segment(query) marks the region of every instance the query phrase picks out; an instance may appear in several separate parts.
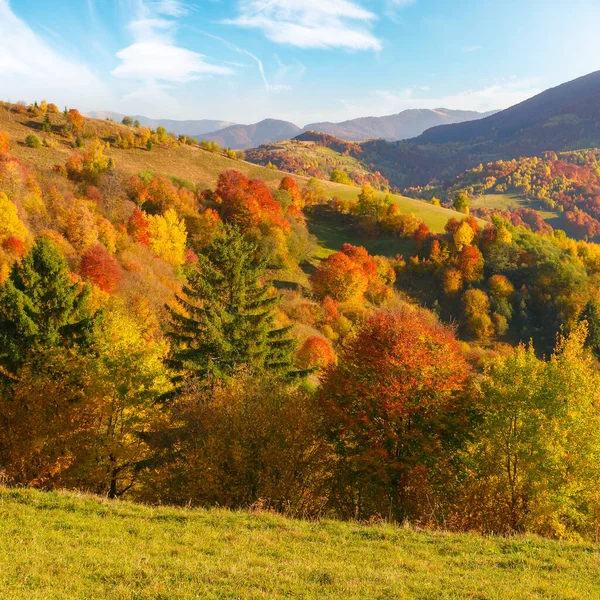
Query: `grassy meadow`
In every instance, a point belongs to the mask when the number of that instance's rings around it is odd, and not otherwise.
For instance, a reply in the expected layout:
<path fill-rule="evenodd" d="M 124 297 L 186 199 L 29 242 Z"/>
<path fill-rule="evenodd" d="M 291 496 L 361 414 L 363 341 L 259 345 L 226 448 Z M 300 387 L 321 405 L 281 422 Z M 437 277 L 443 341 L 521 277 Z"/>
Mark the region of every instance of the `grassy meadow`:
<path fill-rule="evenodd" d="M 170 599 L 319 599 L 479 599 L 588 599 L 600 597 L 600 548 L 589 543 L 559 542 L 528 536 L 507 539 L 423 531 L 383 524 L 369 525 L 331 521 L 313 522 L 294 520 L 273 514 L 153 507 L 74 494 L 0 489 L 0 596 L 3 600 L 108 599 Z"/>
<path fill-rule="evenodd" d="M 486 194 L 475 197 L 471 200 L 471 208 L 486 208 L 492 210 L 514 210 L 520 208 L 530 208 L 535 210 L 540 213 L 541 217 L 553 227 L 558 228 L 564 227 L 564 222 L 561 213 L 547 209 L 540 202 L 526 198 L 521 195 L 510 193 L 505 193 L 501 194 Z"/>
<path fill-rule="evenodd" d="M 189 146 L 162 148 L 156 146 L 151 150 L 110 148 L 107 154 L 115 160 L 118 170 L 129 173 L 150 170 L 154 172 L 186 179 L 203 187 L 214 187 L 221 172 L 230 169 L 237 169 L 250 178 L 260 178 L 275 188 L 286 173 L 239 160 L 230 159 L 220 154 Z M 9 114 L 7 110 L 0 107 L 0 131 L 6 131 L 13 141 L 12 154 L 25 162 L 48 168 L 65 162 L 74 151 L 72 141 L 56 137 L 56 147 L 32 149 L 24 144 L 27 134 L 35 133 L 42 137 L 42 117 L 33 119 L 27 114 Z M 442 232 L 447 221 L 458 213 L 449 209 L 433 206 L 428 203 L 394 194 L 394 200 L 404 213 L 413 213 L 423 220 L 433 232 Z M 129 129 L 120 124 L 107 121 L 85 118 L 85 131 L 105 139 L 124 133 Z M 322 186 L 329 197 L 338 196 L 344 199 L 356 200 L 361 189 L 357 187 L 322 181 Z M 309 178 L 292 175 L 300 186 L 304 186 Z M 62 114 L 51 116 L 53 124 L 58 125 L 63 122 Z"/>

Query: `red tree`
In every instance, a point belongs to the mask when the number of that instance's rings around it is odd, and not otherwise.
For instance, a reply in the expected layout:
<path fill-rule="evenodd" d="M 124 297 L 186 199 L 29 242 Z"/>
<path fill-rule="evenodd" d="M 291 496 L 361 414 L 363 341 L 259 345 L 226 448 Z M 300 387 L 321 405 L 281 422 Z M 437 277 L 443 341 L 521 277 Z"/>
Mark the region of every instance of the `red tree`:
<path fill-rule="evenodd" d="M 340 484 L 355 491 L 349 496 L 341 491 L 339 500 L 350 513 L 363 518 L 375 513 L 391 512 L 400 517 L 410 515 L 411 511 L 417 511 L 421 492 L 430 492 L 432 485 L 429 470 L 444 471 L 443 463 L 452 454 L 452 447 L 465 429 L 464 394 L 470 377 L 470 368 L 452 331 L 438 323 L 430 314 L 406 309 L 398 312 L 378 312 L 361 327 L 356 336 L 341 352 L 337 366 L 330 367 L 324 376 L 320 396 L 326 422 L 341 458 Z M 355 505 L 356 494 L 360 495 L 362 504 Z"/>
<path fill-rule="evenodd" d="M 135 241 L 144 245 L 149 246 L 150 244 L 150 236 L 147 219 L 144 213 L 136 207 L 128 222 L 127 227 L 128 233 L 132 236 Z"/>
<path fill-rule="evenodd" d="M 108 252 L 101 244 L 93 244 L 83 256 L 81 262 L 81 272 L 82 276 L 90 280 L 102 290 L 108 293 L 112 293 L 122 278 L 122 271 L 119 264 Z"/>

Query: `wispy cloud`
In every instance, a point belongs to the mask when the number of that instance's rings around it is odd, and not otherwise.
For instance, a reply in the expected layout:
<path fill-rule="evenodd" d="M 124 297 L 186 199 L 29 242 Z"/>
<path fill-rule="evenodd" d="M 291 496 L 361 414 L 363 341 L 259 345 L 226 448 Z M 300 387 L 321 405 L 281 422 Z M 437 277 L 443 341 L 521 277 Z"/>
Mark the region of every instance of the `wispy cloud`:
<path fill-rule="evenodd" d="M 93 98 L 100 103 L 108 100 L 109 93 L 93 72 L 85 65 L 64 56 L 41 38 L 24 22 L 14 14 L 7 0 L 0 0 L 0 77 L 3 95 L 10 94 L 12 101 L 22 99 L 28 101 L 45 98 L 60 105 L 78 106 L 85 109 L 89 107 L 88 99 Z"/>
<path fill-rule="evenodd" d="M 238 0 L 239 15 L 234 19 L 228 19 L 224 23 L 250 29 L 260 29 L 267 38 L 276 43 L 287 44 L 302 48 L 340 48 L 354 50 L 380 50 L 382 46 L 381 41 L 371 32 L 371 24 L 377 18 L 375 14 L 367 10 L 354 1 L 348 0 Z"/>
<path fill-rule="evenodd" d="M 245 49 L 240 47 L 221 37 L 201 30 L 195 30 L 211 38 L 219 41 L 235 52 L 248 56 L 257 64 L 258 71 L 266 91 L 270 93 L 278 93 L 292 90 L 291 85 L 280 83 L 271 83 L 266 75 L 263 63 L 256 55 Z M 279 66 L 279 70 L 278 79 L 281 81 L 288 73 L 291 69 L 280 61 L 276 54 L 275 59 Z M 297 70 L 299 75 L 304 74 L 305 68 L 301 63 L 297 63 L 298 67 Z"/>
<path fill-rule="evenodd" d="M 156 2 L 147 2 L 139 0 L 136 17 L 128 26 L 134 38 L 134 43 L 118 52 L 117 56 L 121 62 L 112 72 L 115 77 L 152 82 L 186 83 L 208 75 L 227 75 L 233 73 L 230 67 L 209 62 L 204 55 L 176 45 L 175 36 L 177 29 L 177 19 L 187 14 L 189 7 L 176 0 L 160 0 Z"/>

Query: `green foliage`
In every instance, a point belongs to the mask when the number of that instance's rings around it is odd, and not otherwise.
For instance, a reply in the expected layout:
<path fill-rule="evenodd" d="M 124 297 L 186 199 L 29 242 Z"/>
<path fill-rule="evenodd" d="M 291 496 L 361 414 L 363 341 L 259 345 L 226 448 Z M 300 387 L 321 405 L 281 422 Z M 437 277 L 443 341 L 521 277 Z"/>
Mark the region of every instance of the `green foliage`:
<path fill-rule="evenodd" d="M 132 126 L 133 124 L 133 120 L 131 117 L 127 116 L 124 116 L 122 120 L 122 124 L 126 126 Z M 139 127 L 139 123 L 138 121 L 138 125 Z"/>
<path fill-rule="evenodd" d="M 330 181 L 336 183 L 347 185 L 352 185 L 353 183 L 349 176 L 347 172 L 339 169 L 333 169 L 330 175 Z"/>
<path fill-rule="evenodd" d="M 10 379 L 17 377 L 24 363 L 34 354 L 43 352 L 47 347 L 64 347 L 85 342 L 89 334 L 93 321 L 87 306 L 88 290 L 72 283 L 68 266 L 64 258 L 48 240 L 41 238 L 21 263 L 14 266 L 7 281 L 0 289 L 0 376 Z"/>
<path fill-rule="evenodd" d="M 27 147 L 36 149 L 41 147 L 42 143 L 40 139 L 37 135 L 33 134 L 29 134 L 25 139 L 25 143 Z"/>
<path fill-rule="evenodd" d="M 180 382 L 186 374 L 205 384 L 228 379 L 240 371 L 286 373 L 290 372 L 295 341 L 288 337 L 290 327 L 277 328 L 274 323 L 274 310 L 279 300 L 261 281 L 266 267 L 256 257 L 257 247 L 246 240 L 236 228 L 228 226 L 199 257 L 198 268 L 193 272 L 178 301 L 178 309 L 168 309 L 171 316 L 169 336 L 173 343 L 174 349 L 169 365 L 181 373 Z"/>
<path fill-rule="evenodd" d="M 568 336 L 559 339 L 555 353 L 548 362 L 538 359 L 532 348 L 520 347 L 492 363 L 488 370 L 483 390 L 484 398 L 481 409 L 482 421 L 475 435 L 475 447 L 469 461 L 476 477 L 464 490 L 473 497 L 473 505 L 464 511 L 465 515 L 478 515 L 481 520 L 477 525 L 485 530 L 506 533 L 526 530 L 559 537 L 569 536 L 570 531 L 584 535 L 597 530 L 600 495 L 600 443 L 596 434 L 600 425 L 600 411 L 597 403 L 600 375 L 591 356 L 584 348 L 587 330 L 581 325 Z"/>
<path fill-rule="evenodd" d="M 456 196 L 453 203 L 454 209 L 460 212 L 464 213 L 468 215 L 470 207 L 470 200 L 467 194 L 463 192 L 459 192 Z"/>

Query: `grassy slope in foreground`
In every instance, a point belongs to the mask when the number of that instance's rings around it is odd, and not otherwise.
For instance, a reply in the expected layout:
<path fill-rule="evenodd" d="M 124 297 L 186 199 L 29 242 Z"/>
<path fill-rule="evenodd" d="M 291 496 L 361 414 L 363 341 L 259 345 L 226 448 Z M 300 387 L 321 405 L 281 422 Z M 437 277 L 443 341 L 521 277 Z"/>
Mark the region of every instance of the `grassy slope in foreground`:
<path fill-rule="evenodd" d="M 113 598 L 124 599 L 237 599 L 321 598 L 358 599 L 465 599 L 599 598 L 598 548 L 591 544 L 558 542 L 528 536 L 509 539 L 434 532 L 420 532 L 388 525 L 369 526 L 331 521 L 315 523 L 292 520 L 277 515 L 193 509 L 157 508 L 64 493 L 42 493 L 30 490 L 0 490 L 0 597 L 4 599 Z"/>
<path fill-rule="evenodd" d="M 237 169 L 249 177 L 262 179 L 272 186 L 276 186 L 287 173 L 270 169 L 243 161 L 229 159 L 224 156 L 189 146 L 170 148 L 154 147 L 152 151 L 137 149 L 124 149 L 111 148 L 108 154 L 113 157 L 119 170 L 128 173 L 150 170 L 167 175 L 180 177 L 207 187 L 214 187 L 220 174 L 229 169 Z M 30 149 L 23 143 L 28 134 L 35 133 L 43 137 L 41 130 L 43 120 L 41 116 L 33 118 L 29 115 L 9 114 L 5 108 L 0 107 L 0 131 L 8 131 L 13 143 L 11 152 L 25 162 L 43 168 L 49 168 L 57 164 L 63 164 L 74 151 L 71 141 L 56 136 L 57 145 L 53 148 Z M 461 216 L 451 210 L 433 206 L 421 201 L 400 196 L 394 196 L 396 202 L 404 213 L 412 212 L 424 220 L 433 232 L 442 232 L 446 223 L 452 216 Z M 115 123 L 85 118 L 85 131 L 97 135 L 103 139 L 125 133 L 129 128 Z M 321 181 L 327 195 L 356 200 L 361 188 Z M 63 122 L 62 115 L 52 115 L 53 123 L 57 126 Z M 307 177 L 292 175 L 302 187 L 306 184 Z"/>

